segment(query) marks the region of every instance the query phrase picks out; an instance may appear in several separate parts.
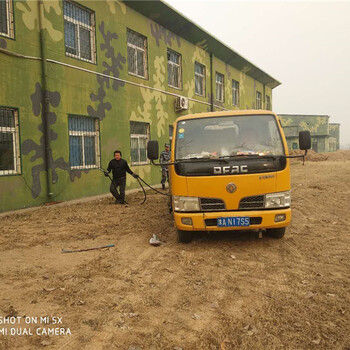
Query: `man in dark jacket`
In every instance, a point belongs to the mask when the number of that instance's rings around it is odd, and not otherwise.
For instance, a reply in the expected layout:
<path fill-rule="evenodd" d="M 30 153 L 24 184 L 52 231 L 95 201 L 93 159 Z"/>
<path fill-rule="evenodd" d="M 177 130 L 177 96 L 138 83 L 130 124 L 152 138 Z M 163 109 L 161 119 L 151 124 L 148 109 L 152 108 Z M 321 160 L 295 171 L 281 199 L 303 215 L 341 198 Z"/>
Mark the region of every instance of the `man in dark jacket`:
<path fill-rule="evenodd" d="M 110 186 L 110 191 L 115 198 L 116 199 L 115 204 L 125 204 L 125 198 L 126 176 L 126 171 L 130 174 L 135 178 L 139 177 L 137 174 L 133 173 L 128 164 L 127 161 L 121 158 L 121 151 L 117 150 L 114 153 L 114 158 L 110 161 L 106 172 L 104 173 L 106 177 L 112 171 L 113 176 L 113 180 Z M 119 188 L 119 194 L 118 191 L 118 186 Z"/>

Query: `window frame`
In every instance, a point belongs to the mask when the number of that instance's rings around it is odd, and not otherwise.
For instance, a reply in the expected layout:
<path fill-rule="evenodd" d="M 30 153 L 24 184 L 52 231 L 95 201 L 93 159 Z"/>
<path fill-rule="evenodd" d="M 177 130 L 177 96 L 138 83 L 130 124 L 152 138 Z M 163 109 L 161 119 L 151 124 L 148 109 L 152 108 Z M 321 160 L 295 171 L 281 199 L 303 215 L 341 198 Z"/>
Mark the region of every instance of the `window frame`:
<path fill-rule="evenodd" d="M 206 66 L 196 61 L 195 62 L 195 69 L 194 67 L 195 75 L 195 94 L 199 96 L 205 97 L 206 95 Z M 196 90 L 196 80 L 197 76 L 200 79 L 202 79 L 202 86 L 203 90 L 202 93 L 198 93 Z M 203 74 L 198 74 L 200 73 L 196 72 L 196 65 L 200 66 L 203 70 Z"/>
<path fill-rule="evenodd" d="M 262 93 L 260 91 L 256 91 L 256 109 L 262 109 Z"/>
<path fill-rule="evenodd" d="M 70 117 L 87 118 L 92 118 L 94 121 L 95 132 L 87 131 L 77 131 L 69 130 L 69 123 L 68 126 L 69 152 L 69 165 L 71 170 L 75 170 L 94 169 L 100 168 L 101 163 L 100 146 L 100 122 L 98 118 L 89 116 L 85 116 L 73 114 L 68 114 L 68 121 Z M 82 165 L 76 166 L 72 166 L 70 162 L 71 149 L 70 146 L 70 136 L 76 136 L 74 137 L 81 136 L 82 138 L 82 142 L 81 146 L 82 150 Z M 85 156 L 84 137 L 92 137 L 96 138 L 94 143 L 95 147 L 95 165 L 85 165 Z"/>
<path fill-rule="evenodd" d="M 63 7 L 65 6 L 64 3 L 68 3 L 75 7 L 79 8 L 84 11 L 88 12 L 90 16 L 91 26 L 78 20 L 68 16 L 64 14 L 64 7 L 63 10 L 63 17 L 64 25 L 66 21 L 67 22 L 72 25 L 74 25 L 74 27 L 76 38 L 76 45 L 75 49 L 77 50 L 77 54 L 72 54 L 74 53 L 67 52 L 66 40 L 64 40 L 65 50 L 65 55 L 82 61 L 91 63 L 95 64 L 97 56 L 96 47 L 96 27 L 95 12 L 92 10 L 73 1 L 67 0 L 63 0 Z M 80 43 L 80 28 L 90 31 L 90 42 L 91 58 L 90 60 L 81 56 Z M 64 36 L 65 38 L 66 32 L 64 27 Z"/>
<path fill-rule="evenodd" d="M 224 75 L 218 72 L 217 71 L 215 75 L 216 91 L 216 95 L 215 97 L 218 102 L 224 103 L 224 81 L 225 83 Z M 218 99 L 218 87 L 220 88 L 222 96 L 222 99 Z M 222 82 L 218 81 L 217 79 L 218 77 L 222 77 Z"/>
<path fill-rule="evenodd" d="M 19 112 L 17 108 L 8 107 L 4 106 L 0 106 L 0 109 L 7 110 L 12 110 L 14 119 L 14 127 L 5 127 L 0 125 L 0 133 L 11 133 L 13 138 L 12 142 L 13 156 L 13 165 L 14 169 L 0 170 L 0 176 L 13 175 L 17 175 L 21 174 L 21 158 L 20 145 L 19 122 Z"/>
<path fill-rule="evenodd" d="M 272 98 L 268 95 L 266 95 L 266 110 L 272 110 L 271 99 Z"/>
<path fill-rule="evenodd" d="M 179 53 L 175 51 L 168 48 L 167 51 L 167 65 L 168 75 L 167 73 L 168 81 L 168 86 L 175 89 L 182 90 L 182 55 Z M 178 80 L 179 86 L 172 85 L 169 81 L 169 65 L 173 66 L 171 67 L 176 67 L 178 72 Z M 172 53 L 178 56 L 179 58 L 179 63 L 174 62 L 168 59 L 168 54 L 171 53 Z"/>
<path fill-rule="evenodd" d="M 137 121 L 130 121 L 130 164 L 134 166 L 135 165 L 145 165 L 150 164 L 150 162 L 146 154 L 146 160 L 144 161 L 140 161 L 141 158 L 140 153 L 141 148 L 140 145 L 139 140 L 141 139 L 145 139 L 146 141 L 146 146 L 147 148 L 147 143 L 150 139 L 150 123 L 148 123 Z M 146 134 L 137 134 L 131 133 L 131 123 L 138 123 L 146 125 Z M 138 151 L 138 161 L 133 161 L 132 158 L 131 149 L 131 145 L 132 139 L 137 139 Z"/>
<path fill-rule="evenodd" d="M 233 79 L 232 80 L 232 105 L 238 107 L 239 107 L 240 101 L 239 97 L 240 89 L 239 82 Z"/>
<path fill-rule="evenodd" d="M 0 31 L 0 36 L 3 36 L 12 39 L 14 38 L 14 17 L 13 0 L 2 0 L 5 1 L 6 11 L 6 19 L 7 33 Z"/>
<path fill-rule="evenodd" d="M 130 71 L 129 59 L 128 62 L 128 74 L 134 76 L 145 79 L 148 79 L 148 52 L 147 37 L 129 28 L 127 28 L 127 52 L 129 47 L 130 47 L 135 50 L 136 58 L 136 62 L 137 62 L 137 57 L 137 52 L 143 52 L 144 62 L 144 71 L 145 75 L 144 76 L 134 72 Z M 139 37 L 144 40 L 143 41 L 144 47 L 142 48 L 128 41 L 128 32 Z M 137 70 L 137 63 L 136 64 L 135 67 Z M 128 51 L 127 53 L 127 58 L 128 56 Z"/>

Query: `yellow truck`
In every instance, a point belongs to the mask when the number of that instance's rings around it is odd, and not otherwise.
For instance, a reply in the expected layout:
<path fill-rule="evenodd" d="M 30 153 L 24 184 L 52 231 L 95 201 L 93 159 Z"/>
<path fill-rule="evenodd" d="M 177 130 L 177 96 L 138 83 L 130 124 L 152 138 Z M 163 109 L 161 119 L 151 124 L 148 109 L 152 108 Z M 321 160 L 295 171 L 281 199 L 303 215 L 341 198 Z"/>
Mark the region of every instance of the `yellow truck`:
<path fill-rule="evenodd" d="M 180 117 L 175 121 L 171 149 L 171 160 L 168 164 L 171 205 L 179 242 L 190 243 L 194 231 L 251 230 L 264 230 L 267 235 L 277 238 L 282 238 L 291 220 L 291 203 L 290 158 L 285 137 L 278 116 L 271 111 L 255 110 L 230 111 L 193 114 Z M 312 142 L 309 131 L 300 131 L 299 136 L 299 148 L 307 152 Z M 147 149 L 148 158 L 156 165 L 155 161 L 158 157 L 158 141 L 149 141 Z"/>

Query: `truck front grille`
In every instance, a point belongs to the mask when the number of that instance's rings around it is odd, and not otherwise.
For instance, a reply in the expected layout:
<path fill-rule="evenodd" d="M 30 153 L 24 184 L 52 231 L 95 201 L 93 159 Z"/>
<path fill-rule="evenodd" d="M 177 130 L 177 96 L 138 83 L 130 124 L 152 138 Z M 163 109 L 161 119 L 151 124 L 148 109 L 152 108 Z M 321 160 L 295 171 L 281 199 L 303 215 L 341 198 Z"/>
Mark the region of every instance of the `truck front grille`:
<path fill-rule="evenodd" d="M 242 198 L 239 204 L 239 209 L 257 209 L 264 208 L 264 195 L 260 195 L 256 196 L 251 196 Z"/>
<path fill-rule="evenodd" d="M 200 198 L 200 202 L 201 210 L 204 211 L 216 211 L 225 210 L 225 204 L 221 199 L 215 198 Z"/>

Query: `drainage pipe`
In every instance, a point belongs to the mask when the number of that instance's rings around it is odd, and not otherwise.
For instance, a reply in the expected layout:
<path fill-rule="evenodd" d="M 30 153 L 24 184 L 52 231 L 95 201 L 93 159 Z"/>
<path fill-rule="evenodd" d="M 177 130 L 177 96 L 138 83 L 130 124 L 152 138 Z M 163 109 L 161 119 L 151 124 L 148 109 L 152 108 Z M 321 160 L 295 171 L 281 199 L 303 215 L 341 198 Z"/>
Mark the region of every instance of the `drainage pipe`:
<path fill-rule="evenodd" d="M 50 102 L 47 84 L 47 76 L 48 78 L 47 69 L 46 44 L 46 31 L 44 22 L 45 18 L 44 5 L 43 0 L 39 0 L 39 15 L 40 37 L 40 43 L 42 62 L 42 86 L 43 94 L 42 98 L 43 112 L 42 118 L 43 126 L 44 152 L 45 156 L 44 162 L 45 166 L 47 191 L 46 194 L 46 200 L 51 201 L 53 194 L 51 190 L 51 179 L 52 157 L 52 152 L 50 144 L 50 127 L 49 120 L 50 106 Z"/>
<path fill-rule="evenodd" d="M 210 101 L 211 112 L 215 111 L 214 110 L 214 101 L 213 88 L 214 78 L 213 61 L 213 55 L 214 54 L 210 53 L 210 92 L 211 96 Z"/>

